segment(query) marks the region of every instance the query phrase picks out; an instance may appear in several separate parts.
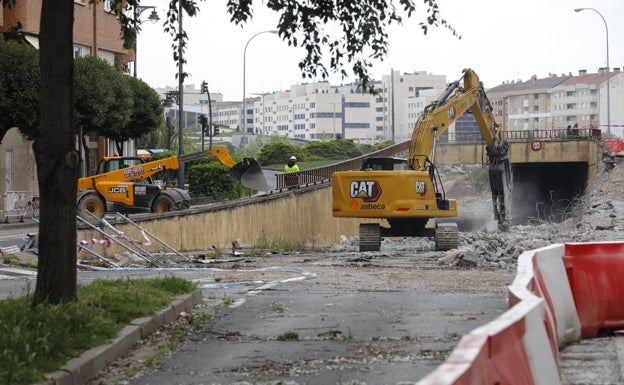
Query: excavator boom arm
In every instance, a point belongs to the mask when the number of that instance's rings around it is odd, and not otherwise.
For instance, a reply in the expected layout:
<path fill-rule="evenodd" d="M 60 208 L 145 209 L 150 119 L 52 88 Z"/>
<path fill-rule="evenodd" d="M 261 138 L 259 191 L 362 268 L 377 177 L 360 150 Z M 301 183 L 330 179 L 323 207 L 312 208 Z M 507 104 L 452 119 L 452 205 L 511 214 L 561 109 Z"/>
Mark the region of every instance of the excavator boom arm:
<path fill-rule="evenodd" d="M 492 107 L 481 82 L 475 72 L 470 69 L 463 69 L 463 85 L 458 81 L 452 82 L 438 99 L 426 107 L 416 123 L 407 160 L 409 168 L 415 170 L 426 170 L 431 161 L 435 163 L 434 152 L 437 138 L 445 132 L 449 127 L 453 123 L 466 112 L 471 112 L 474 116 L 486 146 L 488 156 L 490 185 L 493 199 L 494 214 L 499 223 L 499 227 L 505 229 L 511 221 L 511 200 L 512 182 L 511 169 L 508 157 L 509 146 L 507 142 L 502 140 L 499 126 L 494 117 Z"/>

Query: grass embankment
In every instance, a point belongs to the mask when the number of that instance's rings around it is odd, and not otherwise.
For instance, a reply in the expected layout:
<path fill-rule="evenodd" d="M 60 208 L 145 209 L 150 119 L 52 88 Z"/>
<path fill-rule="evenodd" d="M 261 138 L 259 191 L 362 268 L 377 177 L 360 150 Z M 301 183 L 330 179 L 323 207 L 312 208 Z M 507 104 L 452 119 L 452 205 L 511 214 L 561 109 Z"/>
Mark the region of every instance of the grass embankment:
<path fill-rule="evenodd" d="M 42 379 L 43 374 L 54 371 L 70 359 L 78 356 L 86 350 L 106 343 L 133 319 L 152 314 L 157 311 L 164 308 L 179 295 L 192 292 L 196 287 L 193 283 L 179 278 L 171 277 L 154 279 L 140 279 L 98 280 L 78 287 L 78 302 L 61 305 L 49 305 L 43 304 L 33 308 L 32 304 L 33 298 L 32 294 L 17 298 L 11 298 L 0 301 L 0 384 L 25 385 L 34 383 Z"/>

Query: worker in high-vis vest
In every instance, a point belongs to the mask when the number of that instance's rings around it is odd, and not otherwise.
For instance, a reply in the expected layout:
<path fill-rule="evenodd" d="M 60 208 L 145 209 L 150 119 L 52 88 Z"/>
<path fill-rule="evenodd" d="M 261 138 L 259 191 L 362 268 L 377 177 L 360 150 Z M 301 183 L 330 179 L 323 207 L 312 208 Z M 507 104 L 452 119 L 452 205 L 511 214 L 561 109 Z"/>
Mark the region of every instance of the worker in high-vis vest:
<path fill-rule="evenodd" d="M 299 168 L 297 164 L 296 165 L 297 160 L 295 156 L 291 156 L 288 162 L 284 167 L 284 172 L 294 172 L 299 171 Z"/>

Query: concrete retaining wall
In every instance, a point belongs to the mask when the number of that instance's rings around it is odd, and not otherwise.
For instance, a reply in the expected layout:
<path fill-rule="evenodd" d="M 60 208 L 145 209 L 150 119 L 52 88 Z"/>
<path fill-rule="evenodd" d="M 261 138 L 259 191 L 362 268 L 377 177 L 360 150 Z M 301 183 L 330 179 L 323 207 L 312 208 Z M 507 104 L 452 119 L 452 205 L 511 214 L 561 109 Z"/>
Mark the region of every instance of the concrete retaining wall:
<path fill-rule="evenodd" d="M 180 212 L 155 215 L 132 215 L 128 217 L 147 230 L 147 237 L 152 244 L 148 246 L 144 235 L 135 227 L 122 221 L 111 221 L 118 230 L 128 237 L 142 243 L 142 247 L 152 251 L 158 248 L 156 237 L 180 252 L 206 250 L 212 246 L 222 249 L 232 248 L 232 240 L 241 239 L 246 247 L 252 247 L 263 242 L 291 242 L 308 246 L 323 247 L 338 243 L 341 235 L 350 236 L 358 236 L 360 219 L 340 218 L 332 218 L 332 209 L 331 188 L 327 186 L 312 186 L 295 190 L 267 195 L 257 200 L 245 199 L 229 202 L 195 207 L 185 211 L 181 216 Z M 80 226 L 78 233 L 78 241 L 100 240 L 104 235 L 88 227 Z M 113 242 L 104 250 L 94 250 L 108 255 L 125 251 Z"/>

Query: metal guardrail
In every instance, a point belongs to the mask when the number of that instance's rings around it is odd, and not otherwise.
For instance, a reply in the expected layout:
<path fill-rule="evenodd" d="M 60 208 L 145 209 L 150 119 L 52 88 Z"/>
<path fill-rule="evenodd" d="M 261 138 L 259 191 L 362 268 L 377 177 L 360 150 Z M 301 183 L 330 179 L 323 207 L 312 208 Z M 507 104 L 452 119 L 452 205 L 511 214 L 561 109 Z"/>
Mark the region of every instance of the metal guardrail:
<path fill-rule="evenodd" d="M 354 170 L 359 170 L 366 158 L 373 157 L 394 156 L 409 151 L 410 141 L 406 141 L 353 159 L 318 168 L 288 173 L 276 174 L 276 186 L 277 190 L 290 189 L 321 183 L 328 183 L 331 179 L 334 172 Z M 510 142 L 529 142 L 536 139 L 541 140 L 570 140 L 589 139 L 600 140 L 602 132 L 598 129 L 584 128 L 578 129 L 525 130 L 515 131 L 503 131 L 503 138 Z M 455 133 L 441 136 L 438 143 L 450 144 L 455 143 L 460 144 L 483 143 L 480 133 Z"/>

